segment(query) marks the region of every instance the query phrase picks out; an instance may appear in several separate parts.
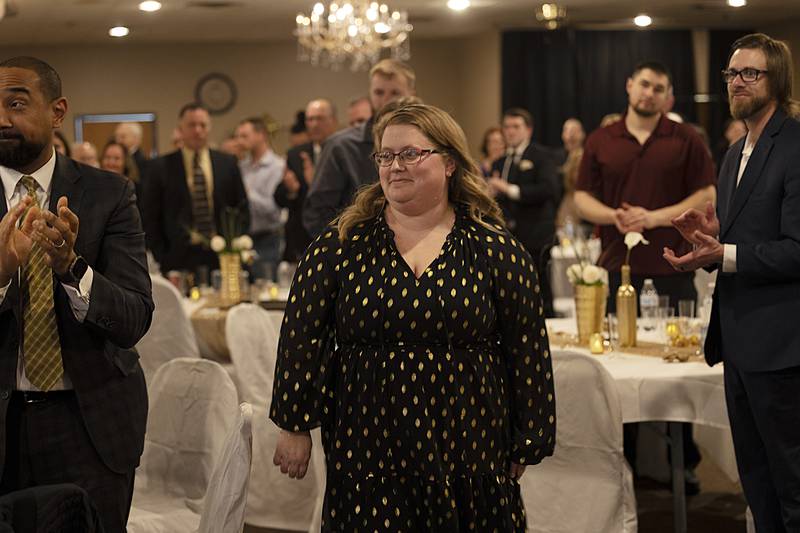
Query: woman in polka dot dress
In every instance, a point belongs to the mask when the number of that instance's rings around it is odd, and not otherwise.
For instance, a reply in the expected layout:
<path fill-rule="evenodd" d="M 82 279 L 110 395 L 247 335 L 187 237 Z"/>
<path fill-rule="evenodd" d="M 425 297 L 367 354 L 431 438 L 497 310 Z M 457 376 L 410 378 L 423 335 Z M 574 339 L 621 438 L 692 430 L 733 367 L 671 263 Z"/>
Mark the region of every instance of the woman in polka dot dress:
<path fill-rule="evenodd" d="M 310 429 L 321 425 L 328 469 L 322 531 L 367 532 L 449 532 L 473 531 L 524 532 L 527 527 L 518 482 L 526 467 L 552 454 L 555 438 L 555 404 L 551 361 L 536 272 L 530 256 L 502 225 L 501 214 L 470 157 L 463 131 L 447 113 L 432 106 L 412 103 L 388 113 L 375 127 L 380 182 L 362 190 L 348 209 L 308 249 L 296 272 L 281 332 L 270 417 L 282 430 L 274 460 L 291 478 L 305 475 L 311 450 Z"/>

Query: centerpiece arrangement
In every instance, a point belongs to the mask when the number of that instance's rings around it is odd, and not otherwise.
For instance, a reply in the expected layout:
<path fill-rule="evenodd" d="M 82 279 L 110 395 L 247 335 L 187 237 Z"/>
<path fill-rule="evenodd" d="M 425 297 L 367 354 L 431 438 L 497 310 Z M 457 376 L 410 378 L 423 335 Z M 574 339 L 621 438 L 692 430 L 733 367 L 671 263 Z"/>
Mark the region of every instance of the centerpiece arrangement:
<path fill-rule="evenodd" d="M 575 294 L 575 302 L 579 343 L 586 346 L 593 334 L 602 332 L 608 294 L 608 273 L 605 269 L 590 263 L 584 259 L 578 254 L 576 248 L 576 256 L 579 262 L 568 267 L 566 273 L 569 282 L 574 286 Z"/>
<path fill-rule="evenodd" d="M 650 244 L 640 232 L 626 232 L 624 240 L 627 250 L 625 261 L 621 268 L 621 283 L 616 295 L 616 306 L 618 318 L 618 324 L 619 346 L 624 347 L 631 347 L 636 346 L 637 327 L 636 323 L 637 311 L 637 298 L 636 291 L 631 282 L 630 256 L 633 248 L 639 244 Z"/>
<path fill-rule="evenodd" d="M 242 217 L 237 209 L 227 208 L 221 218 L 221 233 L 210 238 L 209 247 L 218 254 L 221 275 L 220 302 L 223 306 L 232 306 L 242 301 L 242 293 L 240 281 L 240 276 L 243 262 L 249 264 L 254 260 L 255 254 L 251 237 L 243 233 L 244 228 L 241 221 Z"/>

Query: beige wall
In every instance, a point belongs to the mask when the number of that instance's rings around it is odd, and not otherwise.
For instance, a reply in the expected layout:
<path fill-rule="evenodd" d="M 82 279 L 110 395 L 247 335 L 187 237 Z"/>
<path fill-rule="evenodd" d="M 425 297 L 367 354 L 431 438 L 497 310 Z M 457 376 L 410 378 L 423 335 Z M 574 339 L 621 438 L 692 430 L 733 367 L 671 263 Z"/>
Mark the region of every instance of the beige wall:
<path fill-rule="evenodd" d="M 239 91 L 237 105 L 226 114 L 213 117 L 212 141 L 219 143 L 243 117 L 268 113 L 287 129 L 293 121 L 294 113 L 313 97 L 328 96 L 339 108 L 340 121 L 345 121 L 344 110 L 349 99 L 367 93 L 367 73 L 335 72 L 296 61 L 296 47 L 292 41 L 262 44 L 217 44 L 143 45 L 120 43 L 104 46 L 79 46 L 4 48 L 2 56 L 33 55 L 50 62 L 60 73 L 70 105 L 70 115 L 64 130 L 70 139 L 74 138 L 73 116 L 77 114 L 99 113 L 156 112 L 158 119 L 158 144 L 162 152 L 169 150 L 170 136 L 179 106 L 194 99 L 194 85 L 204 74 L 222 71 L 234 80 Z M 413 40 L 412 45 L 412 64 L 418 75 L 417 92 L 426 102 L 448 109 L 462 123 L 470 138 L 470 144 L 477 147 L 483 129 L 496 120 L 500 105 L 500 64 L 499 34 L 494 33 L 463 39 L 441 40 Z M 280 152 L 286 147 L 285 129 L 274 141 Z"/>

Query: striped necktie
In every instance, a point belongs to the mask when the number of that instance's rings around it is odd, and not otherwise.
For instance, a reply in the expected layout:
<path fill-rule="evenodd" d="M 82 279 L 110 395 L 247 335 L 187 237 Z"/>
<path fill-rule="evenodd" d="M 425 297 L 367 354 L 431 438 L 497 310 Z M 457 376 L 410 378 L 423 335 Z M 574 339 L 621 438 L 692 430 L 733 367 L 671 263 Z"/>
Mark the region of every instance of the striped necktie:
<path fill-rule="evenodd" d="M 194 225 L 197 232 L 210 239 L 214 232 L 214 225 L 208 200 L 206 176 L 200 164 L 199 156 L 199 152 L 195 152 L 193 160 L 193 179 L 192 202 Z"/>
<path fill-rule="evenodd" d="M 23 349 L 26 378 L 41 391 L 48 391 L 60 381 L 63 375 L 63 367 L 58 329 L 54 307 L 53 276 L 52 270 L 45 261 L 45 252 L 34 242 L 27 265 L 23 267 L 22 283 L 23 305 Z M 22 184 L 27 189 L 27 193 L 38 204 L 36 193 L 38 185 L 31 176 L 22 176 Z"/>

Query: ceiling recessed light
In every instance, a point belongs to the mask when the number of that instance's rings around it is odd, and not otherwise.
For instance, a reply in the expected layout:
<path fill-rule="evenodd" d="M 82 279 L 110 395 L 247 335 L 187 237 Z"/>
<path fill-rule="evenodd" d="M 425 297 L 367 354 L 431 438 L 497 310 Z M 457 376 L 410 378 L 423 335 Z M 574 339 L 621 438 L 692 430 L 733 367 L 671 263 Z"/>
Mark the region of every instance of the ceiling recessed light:
<path fill-rule="evenodd" d="M 732 7 L 742 7 L 746 6 L 747 2 L 746 0 L 727 0 L 728 5 Z"/>
<path fill-rule="evenodd" d="M 159 1 L 153 0 L 144 0 L 139 5 L 139 10 L 147 12 L 153 12 L 157 11 L 161 9 L 162 5 Z"/>
<path fill-rule="evenodd" d="M 113 37 L 123 37 L 127 36 L 130 32 L 129 28 L 122 26 L 114 26 L 109 31 L 109 35 Z"/>
<path fill-rule="evenodd" d="M 462 11 L 466 9 L 470 6 L 470 0 L 448 0 L 447 7 L 455 11 Z"/>
<path fill-rule="evenodd" d="M 640 14 L 633 19 L 636 26 L 641 27 L 647 27 L 651 25 L 652 21 L 650 16 L 644 14 Z"/>

